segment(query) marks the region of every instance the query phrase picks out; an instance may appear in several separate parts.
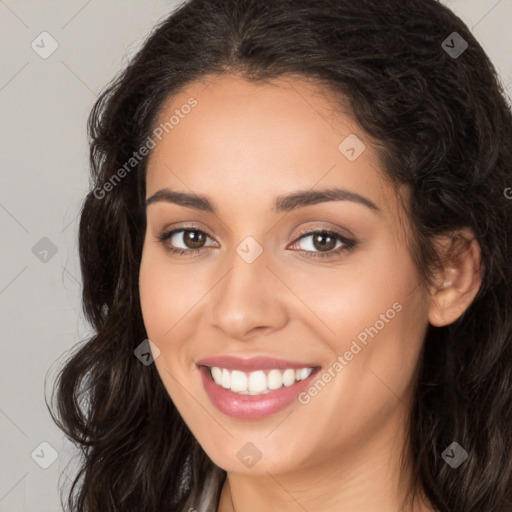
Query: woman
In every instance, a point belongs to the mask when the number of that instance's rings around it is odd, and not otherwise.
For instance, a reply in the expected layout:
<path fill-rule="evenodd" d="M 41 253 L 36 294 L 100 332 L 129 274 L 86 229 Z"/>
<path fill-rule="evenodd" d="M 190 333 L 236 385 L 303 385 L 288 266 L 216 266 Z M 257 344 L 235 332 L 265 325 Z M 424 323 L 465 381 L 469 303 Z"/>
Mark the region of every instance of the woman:
<path fill-rule="evenodd" d="M 502 512 L 511 510 L 512 424 L 512 204 L 505 191 L 512 181 L 512 116 L 492 63 L 463 22 L 437 1 L 190 0 L 157 27 L 123 73 L 101 94 L 90 116 L 92 188 L 84 202 L 79 234 L 84 310 L 96 333 L 67 361 L 57 383 L 56 423 L 83 449 L 84 461 L 68 497 L 70 511 L 195 510 L 251 512 L 260 510 Z"/>

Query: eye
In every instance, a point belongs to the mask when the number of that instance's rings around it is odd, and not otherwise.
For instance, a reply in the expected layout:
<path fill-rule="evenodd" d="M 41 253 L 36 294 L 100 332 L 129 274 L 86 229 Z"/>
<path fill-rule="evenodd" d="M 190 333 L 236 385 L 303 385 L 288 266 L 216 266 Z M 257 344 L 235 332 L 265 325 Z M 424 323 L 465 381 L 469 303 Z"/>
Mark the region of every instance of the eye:
<path fill-rule="evenodd" d="M 311 239 L 308 242 L 302 245 L 302 250 L 306 253 L 307 257 L 318 258 L 335 257 L 345 252 L 353 250 L 356 246 L 356 242 L 334 231 L 323 229 L 316 229 L 301 233 L 301 235 L 293 245 L 296 245 L 303 240 Z"/>
<path fill-rule="evenodd" d="M 203 248 L 206 240 L 206 239 L 211 238 L 203 231 L 193 227 L 187 227 L 173 230 L 161 233 L 158 237 L 159 241 L 164 244 L 165 248 L 172 253 L 181 254 L 191 254 L 199 252 Z M 176 244 L 181 242 L 185 246 L 182 248 L 174 246 Z"/>
<path fill-rule="evenodd" d="M 345 252 L 353 250 L 356 246 L 356 242 L 334 231 L 319 228 L 300 233 L 300 236 L 291 247 L 295 246 L 304 240 L 311 239 L 309 242 L 302 244 L 302 250 L 307 257 L 316 258 L 336 257 Z M 207 247 L 205 243 L 207 239 L 211 239 L 204 231 L 191 226 L 183 228 L 176 229 L 169 231 L 165 231 L 158 236 L 158 240 L 164 245 L 166 250 L 174 254 L 183 255 L 197 254 L 203 249 Z M 185 247 L 176 247 L 180 243 Z"/>

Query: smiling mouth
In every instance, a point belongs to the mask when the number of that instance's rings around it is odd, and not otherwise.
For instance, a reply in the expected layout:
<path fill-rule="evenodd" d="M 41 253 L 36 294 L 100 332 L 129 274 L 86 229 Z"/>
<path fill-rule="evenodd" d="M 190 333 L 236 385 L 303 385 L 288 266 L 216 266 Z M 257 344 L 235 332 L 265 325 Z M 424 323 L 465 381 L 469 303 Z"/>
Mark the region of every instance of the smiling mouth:
<path fill-rule="evenodd" d="M 289 387 L 301 381 L 306 379 L 314 372 L 320 367 L 306 367 L 298 369 L 289 368 L 283 369 L 271 369 L 246 372 L 239 370 L 229 370 L 225 368 L 213 367 L 204 365 L 211 379 L 218 385 L 237 394 L 244 395 L 264 395 L 284 387 Z"/>

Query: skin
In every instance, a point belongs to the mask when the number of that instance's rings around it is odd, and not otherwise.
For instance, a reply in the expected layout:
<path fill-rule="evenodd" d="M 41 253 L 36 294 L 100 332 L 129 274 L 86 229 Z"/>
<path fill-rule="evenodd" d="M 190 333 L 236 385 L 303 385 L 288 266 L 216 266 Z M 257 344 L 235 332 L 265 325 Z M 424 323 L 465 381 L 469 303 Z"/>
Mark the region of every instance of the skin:
<path fill-rule="evenodd" d="M 416 366 L 428 323 L 439 326 L 451 323 L 469 306 L 480 285 L 478 244 L 473 240 L 460 260 L 446 260 L 445 272 L 437 277 L 434 289 L 424 287 L 407 247 L 410 228 L 395 191 L 384 177 L 372 141 L 348 115 L 332 113 L 333 98 L 320 87 L 301 79 L 282 79 L 258 86 L 231 74 L 193 83 L 165 104 L 157 121 L 165 121 L 192 96 L 199 104 L 152 149 L 146 175 L 146 199 L 164 187 L 209 196 L 219 209 L 215 214 L 163 201 L 147 206 L 147 227 L 140 270 L 140 299 L 148 337 L 161 351 L 155 362 L 159 375 L 185 422 L 210 458 L 228 473 L 218 511 L 225 512 L 234 510 L 248 512 L 264 510 L 338 512 L 399 511 L 409 478 L 410 460 L 405 433 L 412 397 Z M 262 420 L 241 420 L 224 415 L 212 404 L 206 394 L 195 361 L 212 355 L 265 356 L 315 363 L 325 369 L 350 348 L 352 341 L 397 302 L 403 307 L 306 406 L 296 401 L 284 410 Z M 277 214 L 271 210 L 275 198 L 291 191 L 343 187 L 375 202 L 380 213 L 353 201 L 328 201 Z M 172 255 L 158 238 L 162 231 L 187 227 L 190 223 L 207 234 L 201 253 L 189 255 Z M 307 256 L 323 251 L 311 235 L 299 240 L 300 229 L 317 227 L 333 230 L 358 242 L 354 250 L 322 259 Z M 367 148 L 355 161 L 349 161 L 337 147 L 349 134 L 355 134 Z M 247 263 L 235 250 L 248 235 L 256 239 L 263 252 L 253 263 Z M 248 469 L 236 455 L 247 442 L 254 443 L 263 457 Z M 194 248 L 181 232 L 173 237 L 174 248 Z M 432 510 L 421 500 L 410 511 Z M 404 473 L 399 472 L 402 450 L 405 458 Z M 447 249 L 446 240 L 439 238 L 439 250 Z M 460 230 L 470 240 L 471 231 Z"/>

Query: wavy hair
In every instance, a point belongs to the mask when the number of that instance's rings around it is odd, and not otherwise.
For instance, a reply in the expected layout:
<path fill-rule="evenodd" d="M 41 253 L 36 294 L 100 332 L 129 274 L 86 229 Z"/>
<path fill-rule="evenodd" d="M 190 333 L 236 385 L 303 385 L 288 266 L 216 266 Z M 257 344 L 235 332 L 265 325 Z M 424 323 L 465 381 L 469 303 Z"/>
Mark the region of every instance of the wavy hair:
<path fill-rule="evenodd" d="M 145 367 L 134 355 L 134 350 L 146 337 L 139 299 L 138 276 L 146 225 L 144 210 L 146 157 L 134 163 L 118 182 L 113 179 L 151 135 L 163 104 L 188 85 L 210 75 L 237 74 L 257 84 L 278 77 L 303 77 L 338 93 L 337 109 L 347 100 L 350 115 L 378 143 L 383 172 L 393 184 L 406 184 L 411 198 L 404 206 L 413 228 L 410 252 L 426 283 L 441 264 L 433 245 L 433 237 L 466 226 L 473 230 L 482 252 L 482 282 L 476 297 L 461 317 L 443 328 L 429 325 L 419 360 L 414 402 L 410 417 L 409 438 L 413 456 L 413 478 L 440 512 L 503 512 L 512 510 L 512 204 L 506 192 L 512 184 L 512 115 L 508 97 L 492 63 L 463 21 L 437 0 L 191 0 L 183 3 L 156 26 L 126 67 L 100 94 L 89 116 L 91 186 L 82 206 L 79 228 L 79 252 L 83 285 L 82 308 L 94 332 L 68 356 L 55 381 L 51 417 L 81 452 L 81 465 L 68 492 L 66 507 L 77 512 L 180 511 L 199 500 L 208 478 L 213 478 L 216 506 L 227 473 L 209 459 L 178 413 L 153 364 Z M 470 454 L 456 471 L 446 464 L 440 454 L 455 440 Z M 441 44 L 456 31 L 469 45 L 460 56 L 450 55 Z"/>

